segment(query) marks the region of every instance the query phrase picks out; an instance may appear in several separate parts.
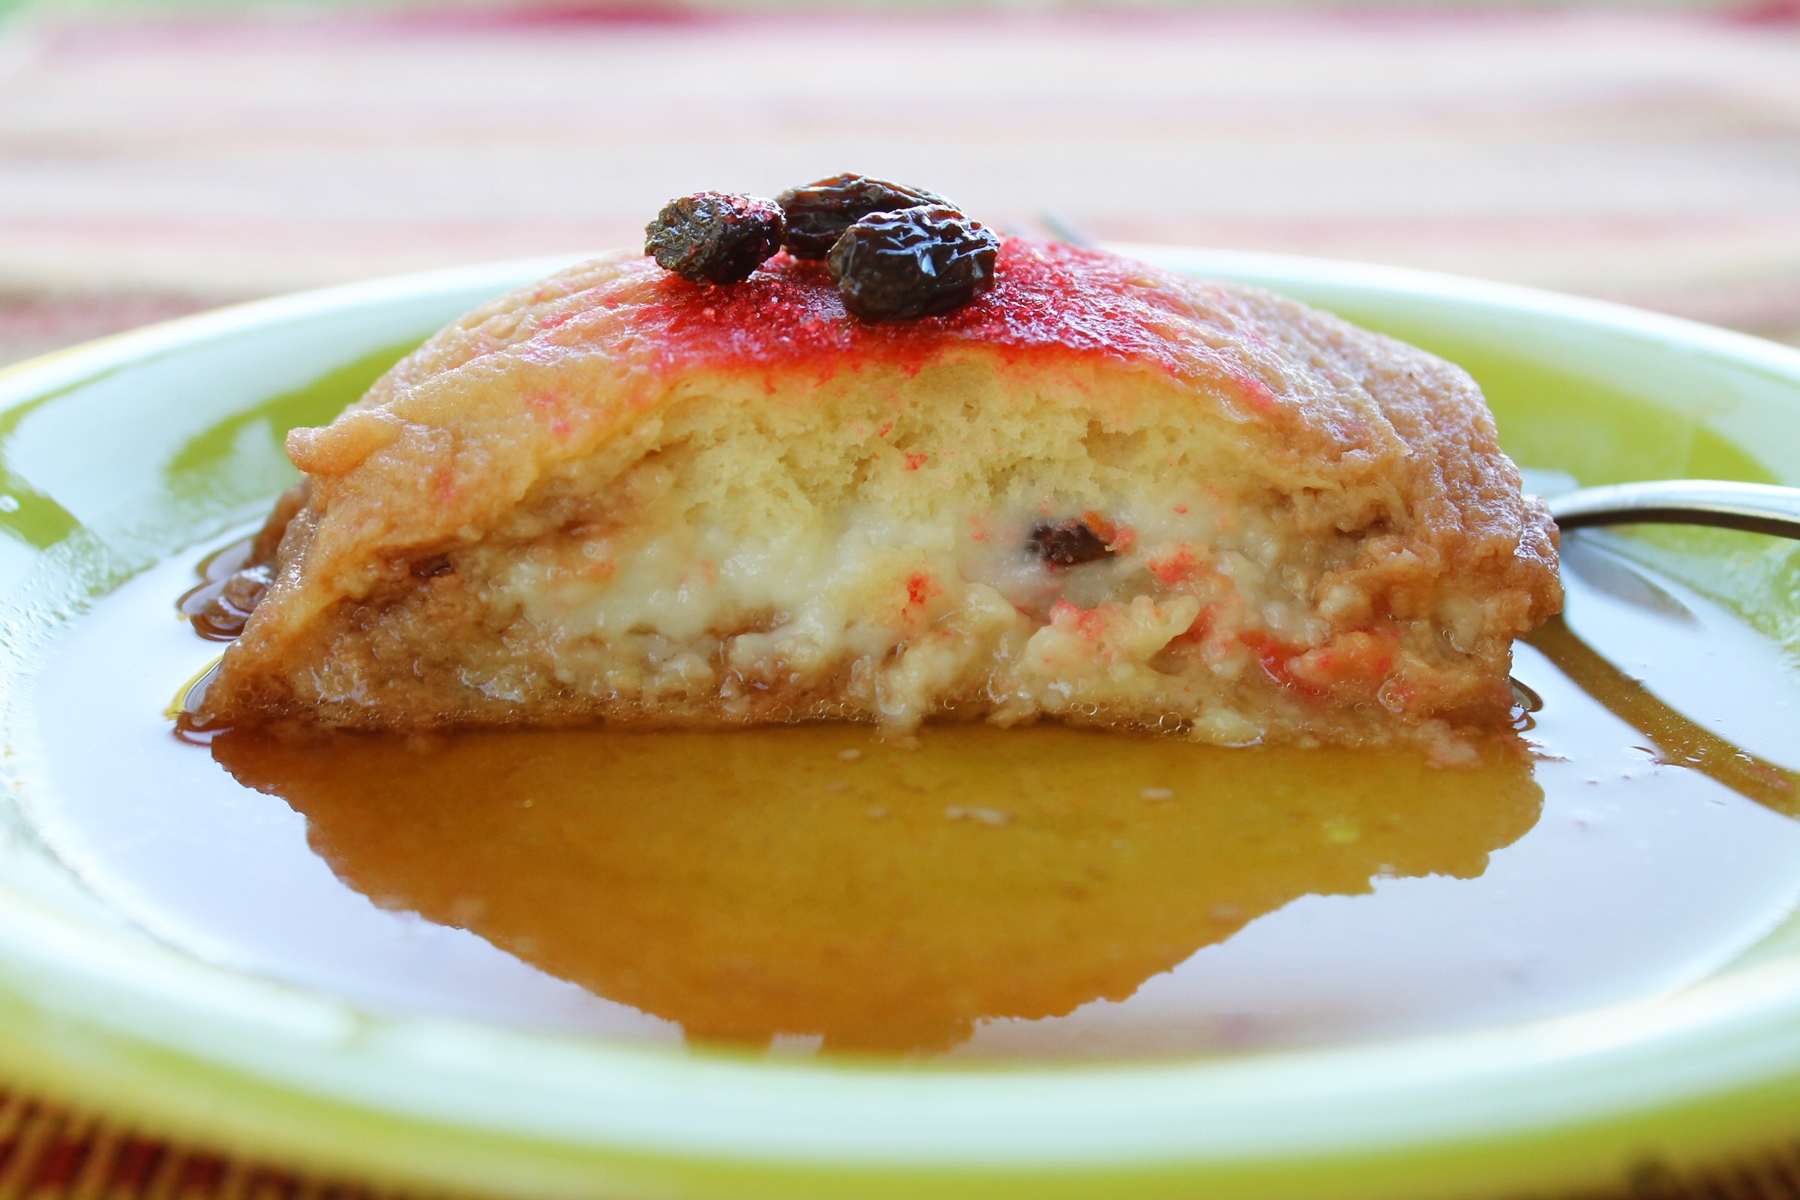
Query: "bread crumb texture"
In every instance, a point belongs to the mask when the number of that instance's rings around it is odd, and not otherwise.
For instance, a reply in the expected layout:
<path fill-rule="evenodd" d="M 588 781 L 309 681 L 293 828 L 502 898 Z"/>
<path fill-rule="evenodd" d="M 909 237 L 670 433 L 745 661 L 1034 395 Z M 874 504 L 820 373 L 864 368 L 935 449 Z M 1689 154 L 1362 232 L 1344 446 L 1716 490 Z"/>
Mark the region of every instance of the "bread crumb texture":
<path fill-rule="evenodd" d="M 899 735 L 932 717 L 1065 721 L 1163 729 L 1213 743 L 1421 741 L 1451 760 L 1467 731 L 1509 722 L 1511 641 L 1560 609 L 1555 530 L 1541 501 L 1524 495 L 1475 382 L 1438 358 L 1267 292 L 1183 277 L 1108 255 L 1013 239 L 1002 248 L 999 287 L 964 311 L 897 326 L 865 326 L 846 316 L 822 269 L 780 256 L 742 285 L 687 284 L 635 256 L 602 257 L 494 301 L 438 333 L 327 427 L 292 431 L 287 450 L 307 477 L 276 554 L 276 578 L 204 699 L 204 717 L 243 725 L 295 717 L 330 726 L 399 729 L 608 721 L 655 725 L 748 724 L 830 718 L 872 721 Z M 1056 530 L 1075 530 L 1086 561 L 1056 561 Z"/>

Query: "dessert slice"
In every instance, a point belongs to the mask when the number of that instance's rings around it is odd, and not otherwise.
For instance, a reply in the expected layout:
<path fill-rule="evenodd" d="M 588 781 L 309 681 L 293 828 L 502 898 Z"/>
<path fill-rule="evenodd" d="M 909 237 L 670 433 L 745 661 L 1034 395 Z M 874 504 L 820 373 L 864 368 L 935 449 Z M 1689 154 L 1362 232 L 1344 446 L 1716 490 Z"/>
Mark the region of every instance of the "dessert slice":
<path fill-rule="evenodd" d="M 400 729 L 607 721 L 688 726 L 853 718 L 902 732 L 933 716 L 1154 727 L 1213 742 L 1426 740 L 1454 758 L 1458 729 L 1508 723 L 1510 643 L 1560 608 L 1554 526 L 1501 450 L 1479 389 L 1461 369 L 1268 292 L 1192 279 L 1103 253 L 1009 238 L 999 246 L 993 287 L 956 311 L 901 323 L 871 325 L 849 315 L 826 267 L 778 254 L 740 284 L 694 284 L 623 253 L 585 263 L 488 304 L 434 336 L 328 427 L 292 431 L 287 451 L 307 478 L 287 506 L 269 585 L 200 704 L 199 720 L 244 725 L 291 717 L 336 727 Z"/>

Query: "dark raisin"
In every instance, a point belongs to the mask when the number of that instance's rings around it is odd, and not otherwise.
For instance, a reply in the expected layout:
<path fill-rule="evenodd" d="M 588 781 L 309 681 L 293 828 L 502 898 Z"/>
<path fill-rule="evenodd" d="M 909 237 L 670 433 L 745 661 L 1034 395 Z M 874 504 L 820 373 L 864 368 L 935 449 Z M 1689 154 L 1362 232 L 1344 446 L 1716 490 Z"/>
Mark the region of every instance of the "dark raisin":
<path fill-rule="evenodd" d="M 955 207 L 947 199 L 926 190 L 854 174 L 843 174 L 783 192 L 777 199 L 786 217 L 785 247 L 796 259 L 825 260 L 834 244 L 850 226 L 871 213 L 888 212 L 924 205 Z"/>
<path fill-rule="evenodd" d="M 1028 539 L 1027 547 L 1031 553 L 1050 563 L 1066 567 L 1077 565 L 1113 556 L 1114 552 L 1108 547 L 1106 540 L 1081 519 L 1071 519 L 1057 524 L 1045 523 L 1036 526 Z"/>
<path fill-rule="evenodd" d="M 424 579 L 442 576 L 454 573 L 454 567 L 447 556 L 440 555 L 413 563 L 411 572 L 414 577 Z"/>
<path fill-rule="evenodd" d="M 772 201 L 748 196 L 715 192 L 704 192 L 671 201 L 646 228 L 645 254 L 654 256 L 659 266 L 693 282 L 723 284 L 743 281 L 779 249 L 785 225 L 781 208 Z"/>
<path fill-rule="evenodd" d="M 845 230 L 826 261 L 848 311 L 866 321 L 908 320 L 961 307 L 993 286 L 999 239 L 984 227 L 946 206 L 928 206 L 866 216 Z"/>

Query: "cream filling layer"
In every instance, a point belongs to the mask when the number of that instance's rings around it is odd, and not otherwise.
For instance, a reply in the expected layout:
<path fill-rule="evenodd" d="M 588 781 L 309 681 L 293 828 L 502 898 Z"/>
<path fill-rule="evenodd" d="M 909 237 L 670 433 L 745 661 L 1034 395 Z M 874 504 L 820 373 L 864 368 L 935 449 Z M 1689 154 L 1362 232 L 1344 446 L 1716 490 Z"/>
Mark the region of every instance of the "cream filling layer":
<path fill-rule="evenodd" d="M 924 515 L 857 507 L 769 531 L 732 525 L 670 504 L 656 521 L 534 545 L 507 562 L 490 584 L 489 604 L 519 616 L 556 647 L 560 682 L 599 695 L 713 694 L 748 705 L 772 684 L 799 688 L 849 674 L 849 693 L 896 727 L 916 725 L 945 698 L 979 688 L 1001 717 L 1155 707 L 1189 714 L 1208 708 L 1199 692 L 1218 692 L 1256 666 L 1255 635 L 1301 649 L 1330 638 L 1330 627 L 1307 600 L 1316 571 L 1296 569 L 1291 535 L 1256 509 L 1196 494 L 1121 497 L 1102 510 L 1078 510 L 1049 496 L 1029 510 L 971 511 L 945 504 Z M 1069 567 L 1049 562 L 1029 548 L 1034 528 L 1085 519 L 1108 543 L 1109 556 Z M 1243 719 L 1222 711 L 1208 740 L 1246 740 L 1256 733 Z M 1174 664 L 1168 652 L 1179 640 L 1185 657 Z M 492 693 L 494 681 L 469 681 Z"/>

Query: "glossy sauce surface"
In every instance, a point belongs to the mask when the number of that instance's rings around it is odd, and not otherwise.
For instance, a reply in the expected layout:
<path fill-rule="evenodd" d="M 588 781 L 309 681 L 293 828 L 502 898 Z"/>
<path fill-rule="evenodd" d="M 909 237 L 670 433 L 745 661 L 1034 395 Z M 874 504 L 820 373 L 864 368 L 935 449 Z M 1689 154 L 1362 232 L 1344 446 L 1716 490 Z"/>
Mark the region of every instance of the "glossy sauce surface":
<path fill-rule="evenodd" d="M 928 729 L 915 750 L 874 743 L 864 728 L 821 725 L 756 732 L 625 734 L 599 731 L 484 733 L 408 745 L 404 738 L 220 735 L 212 754 L 238 781 L 281 796 L 307 817 L 309 843 L 350 886 L 386 906 L 466 928 L 558 977 L 680 1024 L 692 1035 L 763 1041 L 782 1033 L 819 1034 L 829 1049 L 942 1050 L 966 1040 L 977 1020 L 1059 1017 L 1092 1000 L 1124 1001 L 1146 980 L 1302 895 L 1366 892 L 1371 875 L 1477 877 L 1491 850 L 1514 841 L 1536 821 L 1541 797 L 1525 760 L 1500 753 L 1484 768 L 1451 776 L 1408 754 L 1237 752 L 1043 726 L 1004 733 L 978 724 Z"/>
<path fill-rule="evenodd" d="M 1654 994 L 1713 972 L 1780 922 L 1800 896 L 1800 829 L 1791 744 L 1800 684 L 1770 645 L 1709 604 L 1583 538 L 1565 560 L 1569 618 L 1519 647 L 1516 676 L 1543 699 L 1523 743 L 1494 742 L 1476 770 L 1433 770 L 1409 752 L 1219 748 L 1062 728 L 927 727 L 916 749 L 882 744 L 862 727 L 817 726 L 731 733 L 491 733 L 427 739 L 225 733 L 208 748 L 178 743 L 160 714 L 170 695 L 215 653 L 171 609 L 200 555 L 149 572 L 104 601 L 74 630 L 39 687 L 53 782 L 34 817 L 60 853 L 128 917 L 199 955 L 344 996 L 375 1011 L 433 1012 L 638 1039 L 722 1041 L 784 1053 L 820 1051 L 1042 1057 L 1214 1052 L 1468 1027 Z"/>

